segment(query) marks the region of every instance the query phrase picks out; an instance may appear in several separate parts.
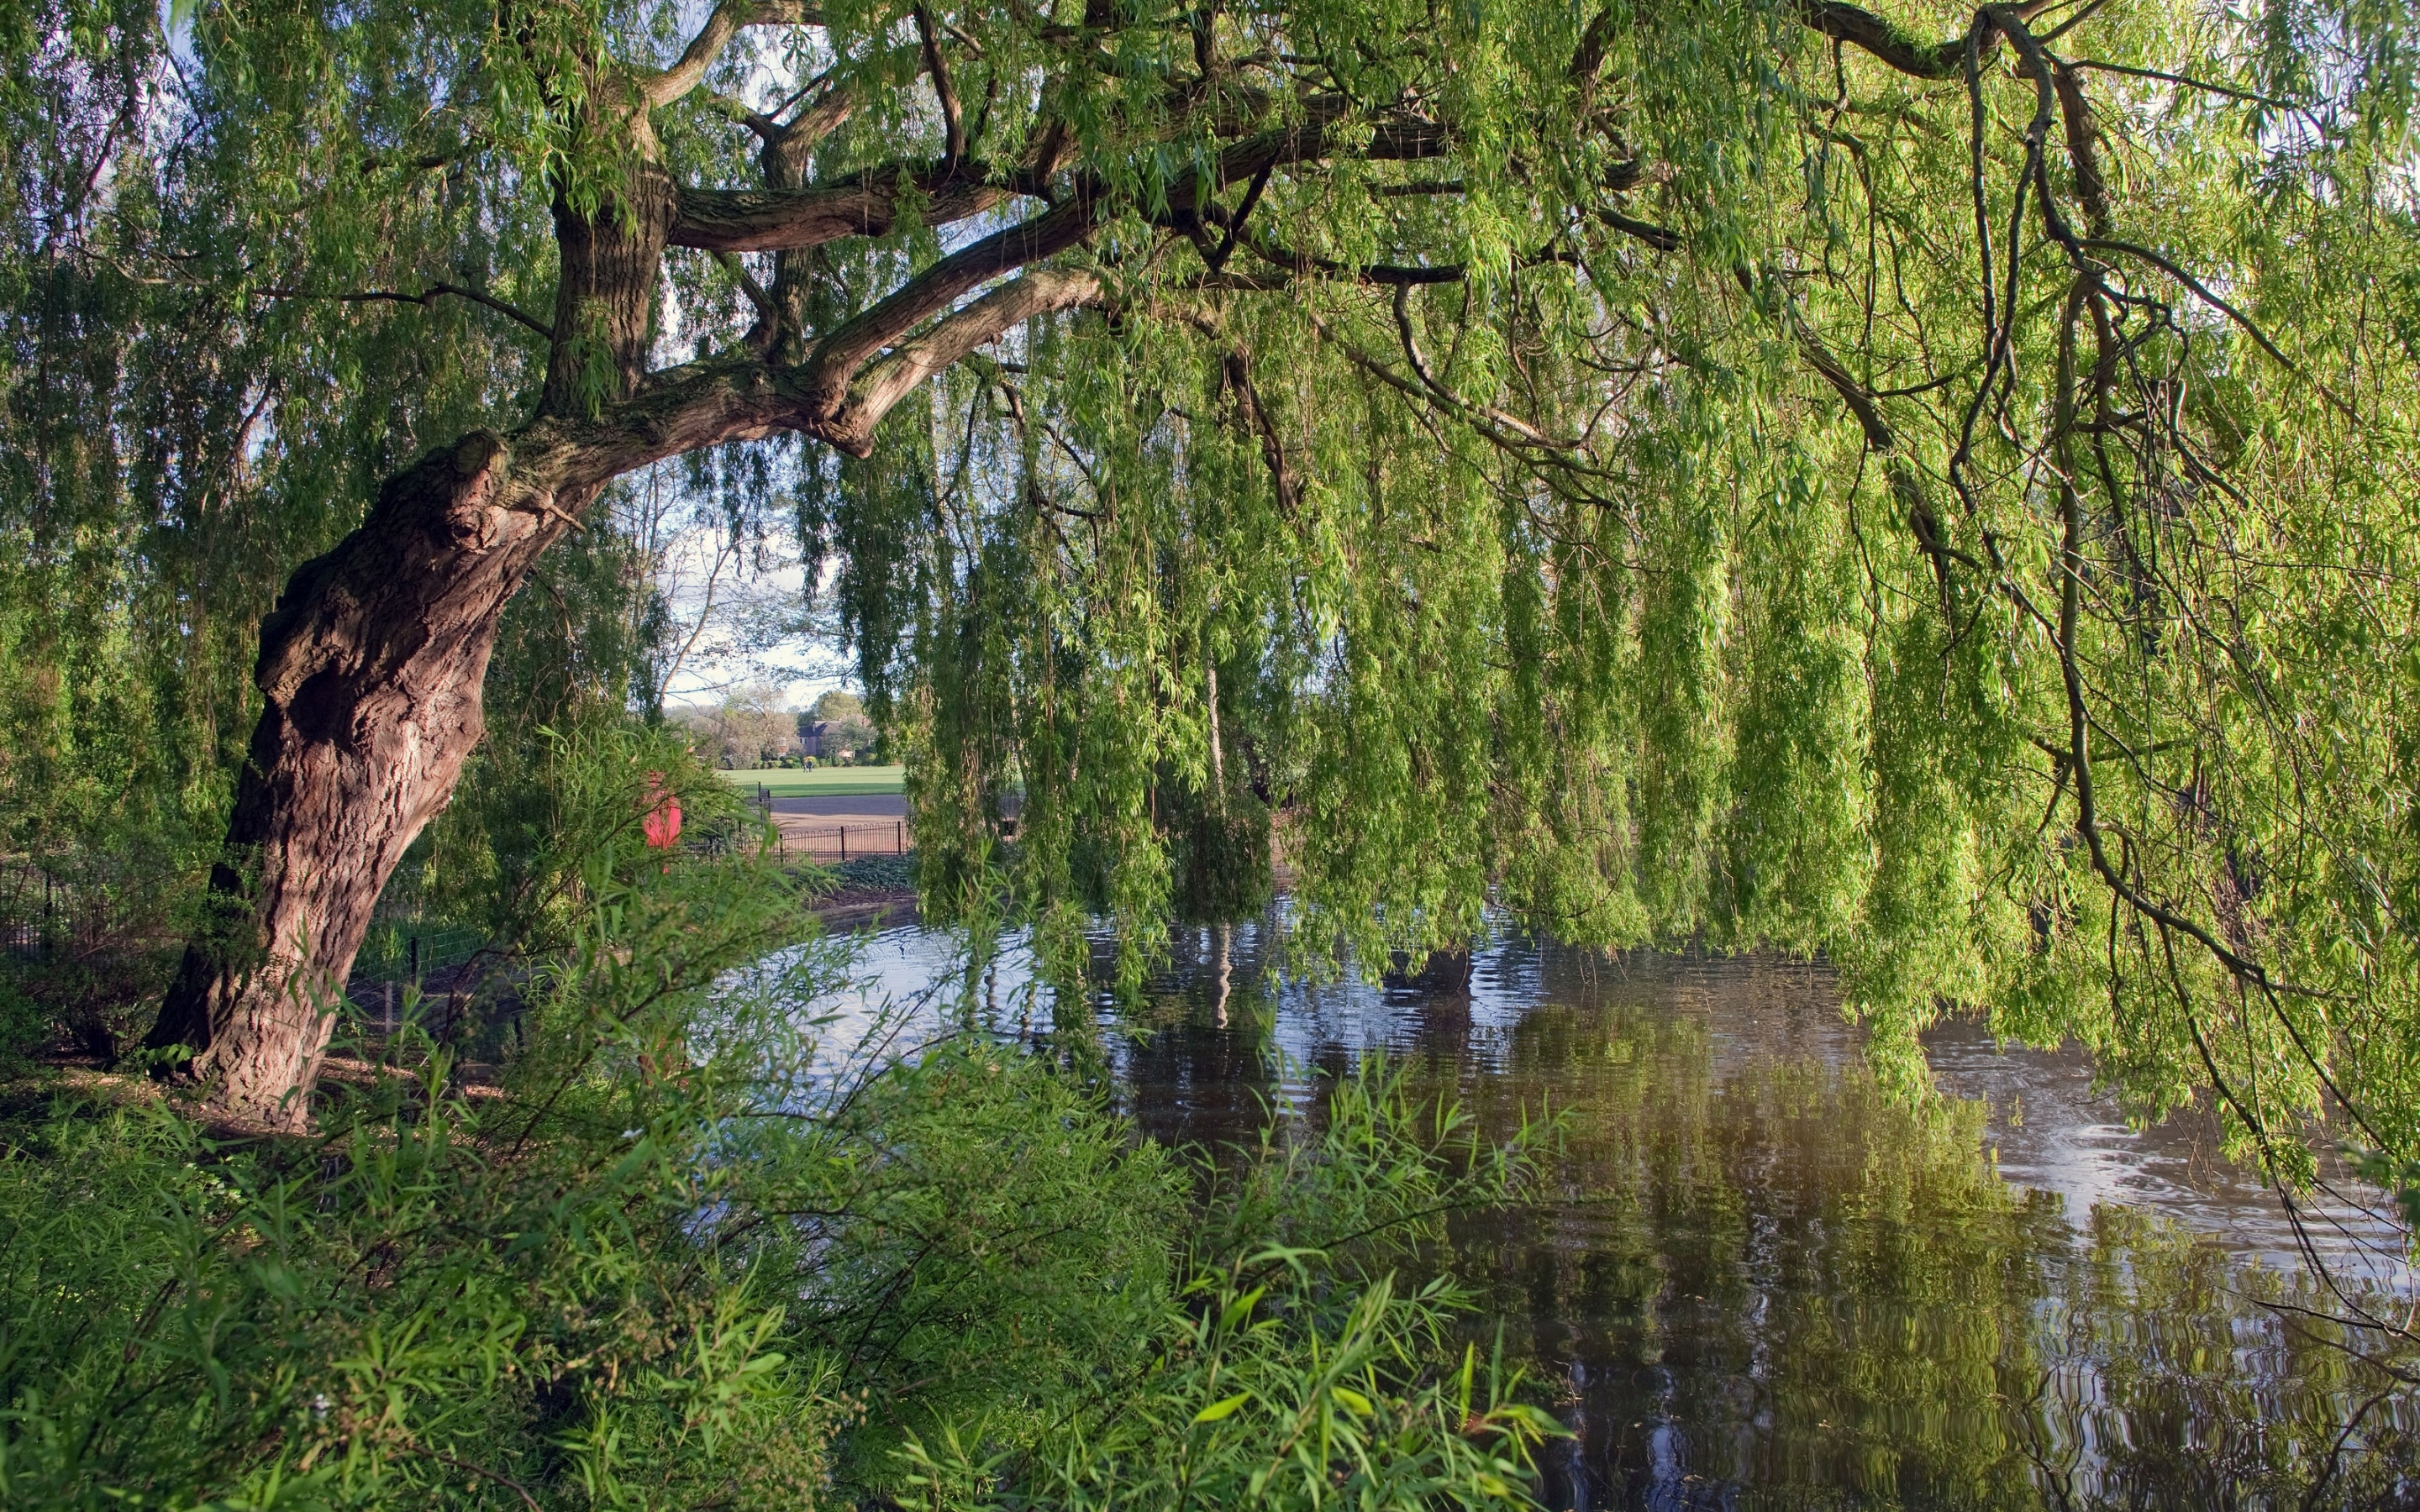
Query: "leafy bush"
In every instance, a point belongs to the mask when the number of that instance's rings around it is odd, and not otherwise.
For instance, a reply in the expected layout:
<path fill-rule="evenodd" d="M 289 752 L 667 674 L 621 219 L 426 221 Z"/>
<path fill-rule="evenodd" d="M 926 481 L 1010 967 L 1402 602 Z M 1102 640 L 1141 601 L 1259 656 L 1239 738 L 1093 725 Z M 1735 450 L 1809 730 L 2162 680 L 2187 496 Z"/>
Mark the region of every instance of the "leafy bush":
<path fill-rule="evenodd" d="M 916 886 L 916 862 L 913 854 L 905 856 L 878 855 L 853 857 L 820 870 L 824 875 L 809 883 L 819 892 L 856 891 L 913 891 Z"/>
<path fill-rule="evenodd" d="M 1528 1168 L 1375 1069 L 1338 1084 L 1323 1133 L 1287 1122 L 1210 1179 L 1109 1115 L 1083 1082 L 1016 1046 L 956 1031 L 909 1059 L 853 1059 L 808 1007 L 848 970 L 776 871 L 748 857 L 661 859 L 609 825 L 582 860 L 566 944 L 528 984 L 518 1044 L 494 1086 L 470 1086 L 447 1047 L 411 1029 L 323 1090 L 317 1138 L 231 1142 L 132 1084 L 17 1082 L 0 1143 L 0 1494 L 8 1506 L 128 1507 L 1039 1505 L 1454 1506 L 1518 1499 L 1544 1417 L 1510 1400 L 1511 1379 L 1450 1345 L 1457 1294 L 1395 1282 L 1391 1272 L 1454 1205 L 1499 1199 Z"/>

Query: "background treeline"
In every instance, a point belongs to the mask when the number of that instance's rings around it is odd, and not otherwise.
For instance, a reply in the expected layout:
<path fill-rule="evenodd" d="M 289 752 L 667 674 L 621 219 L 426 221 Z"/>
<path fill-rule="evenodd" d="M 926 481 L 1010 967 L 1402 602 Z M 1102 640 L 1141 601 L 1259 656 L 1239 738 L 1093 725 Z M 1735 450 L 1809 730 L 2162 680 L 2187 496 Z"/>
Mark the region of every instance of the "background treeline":
<path fill-rule="evenodd" d="M 857 696 L 844 689 L 830 689 L 797 709 L 782 687 L 762 681 L 742 684 L 706 702 L 679 710 L 669 717 L 691 733 L 699 749 L 720 766 L 743 769 L 760 765 L 794 765 L 804 760 L 822 764 L 864 764 L 880 759 L 878 734 Z"/>

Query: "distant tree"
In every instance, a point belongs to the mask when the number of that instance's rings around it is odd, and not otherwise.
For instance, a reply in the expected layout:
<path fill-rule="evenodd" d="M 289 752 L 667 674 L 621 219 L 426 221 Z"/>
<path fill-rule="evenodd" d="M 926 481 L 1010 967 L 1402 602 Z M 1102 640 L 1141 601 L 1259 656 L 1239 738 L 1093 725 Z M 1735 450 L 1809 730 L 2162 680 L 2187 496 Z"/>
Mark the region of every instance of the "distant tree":
<path fill-rule="evenodd" d="M 865 711 L 861 700 L 856 695 L 844 689 L 834 688 L 820 695 L 806 712 L 804 718 L 811 721 L 831 721 L 865 718 Z"/>
<path fill-rule="evenodd" d="M 799 747 L 796 717 L 784 707 L 781 690 L 765 684 L 753 684 L 732 691 L 715 706 L 690 716 L 689 723 L 717 764 L 728 767 L 749 767 L 796 752 Z"/>

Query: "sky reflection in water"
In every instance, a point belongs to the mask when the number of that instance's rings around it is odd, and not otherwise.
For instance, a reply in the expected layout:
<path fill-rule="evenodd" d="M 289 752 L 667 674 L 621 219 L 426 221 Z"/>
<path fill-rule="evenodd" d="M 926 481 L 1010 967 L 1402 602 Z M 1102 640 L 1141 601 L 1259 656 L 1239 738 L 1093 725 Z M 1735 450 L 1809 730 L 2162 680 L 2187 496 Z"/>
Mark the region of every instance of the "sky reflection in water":
<path fill-rule="evenodd" d="M 1138 1013 L 1099 1012 L 1121 1104 L 1156 1139 L 1213 1145 L 1250 1138 L 1269 1104 L 1317 1111 L 1322 1081 L 1378 1047 L 1501 1132 L 1549 1102 L 1571 1120 L 1543 1206 L 1461 1221 L 1444 1257 L 1481 1300 L 1477 1334 L 1524 1359 L 1575 1438 L 1552 1448 L 1546 1499 L 1554 1507 L 1721 1508 L 2393 1505 L 2420 1503 L 2411 1467 L 2420 1412 L 2335 1347 L 2349 1336 L 2290 1309 L 2325 1309 L 2283 1209 L 2252 1175 L 2224 1161 L 2206 1116 L 2131 1132 L 2079 1055 L 1998 1049 L 1978 1025 L 1945 1024 L 1925 1038 L 1943 1100 L 1910 1109 L 1877 1089 L 1822 968 L 1766 960 L 1639 955 L 1618 962 L 1527 939 L 1504 940 L 1480 955 L 1468 995 L 1272 980 L 1262 955 L 1268 932 L 1249 924 L 1180 932 L 1174 970 Z M 907 928 L 867 938 L 862 990 L 833 1003 L 836 1056 L 889 1003 L 928 994 L 899 1044 L 913 1044 L 946 1011 L 929 989 L 957 960 L 947 938 Z M 2415 1291 L 2378 1215 L 2337 1200 L 2305 1232 L 2342 1283 L 2391 1301 Z M 979 1014 L 998 1031 L 1047 1034 L 1052 1021 L 1012 939 L 971 984 Z M 2328 1451 L 2360 1413 L 2335 1471 Z"/>

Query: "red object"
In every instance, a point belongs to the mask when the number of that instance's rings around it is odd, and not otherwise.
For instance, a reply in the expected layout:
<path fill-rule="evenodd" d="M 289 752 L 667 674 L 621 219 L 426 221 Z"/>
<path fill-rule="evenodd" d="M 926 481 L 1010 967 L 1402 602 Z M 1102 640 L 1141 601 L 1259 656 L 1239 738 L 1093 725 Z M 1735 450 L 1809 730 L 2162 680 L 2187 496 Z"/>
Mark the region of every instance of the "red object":
<path fill-rule="evenodd" d="M 643 831 L 647 846 L 661 850 L 670 850 L 676 844 L 681 824 L 681 810 L 675 795 L 662 789 L 662 773 L 648 773 L 647 810 L 643 819 Z"/>

